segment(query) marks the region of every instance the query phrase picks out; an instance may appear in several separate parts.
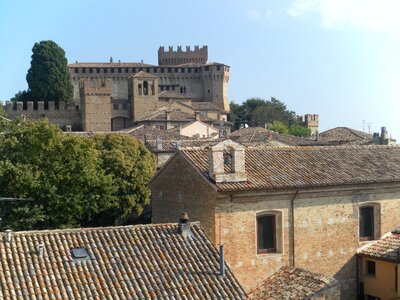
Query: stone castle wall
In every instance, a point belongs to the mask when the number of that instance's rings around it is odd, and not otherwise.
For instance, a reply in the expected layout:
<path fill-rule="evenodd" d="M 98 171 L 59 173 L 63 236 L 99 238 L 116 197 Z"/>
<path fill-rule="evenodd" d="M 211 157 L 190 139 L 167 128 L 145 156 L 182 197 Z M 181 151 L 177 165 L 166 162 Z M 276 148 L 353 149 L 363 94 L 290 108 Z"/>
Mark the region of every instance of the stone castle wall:
<path fill-rule="evenodd" d="M 8 117 L 13 118 L 23 115 L 29 119 L 36 120 L 46 118 L 52 123 L 57 124 L 61 129 L 66 129 L 66 126 L 71 126 L 73 130 L 81 130 L 81 112 L 78 107 L 73 106 L 68 108 L 63 101 L 59 102 L 58 105 L 53 101 L 48 102 L 47 107 L 43 101 L 39 101 L 36 106 L 32 101 L 27 101 L 25 107 L 23 102 L 11 102 L 7 101 L 5 107 L 5 111 Z"/>

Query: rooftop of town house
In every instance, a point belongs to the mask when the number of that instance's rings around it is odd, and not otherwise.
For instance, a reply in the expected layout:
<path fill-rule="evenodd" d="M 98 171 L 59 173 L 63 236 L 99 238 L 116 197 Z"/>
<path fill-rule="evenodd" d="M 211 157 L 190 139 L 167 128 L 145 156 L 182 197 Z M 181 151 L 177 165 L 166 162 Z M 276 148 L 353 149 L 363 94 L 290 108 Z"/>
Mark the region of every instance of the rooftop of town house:
<path fill-rule="evenodd" d="M 56 299 L 180 299 L 190 299 L 194 295 L 203 299 L 245 299 L 243 290 L 227 266 L 224 277 L 219 275 L 220 257 L 218 252 L 199 225 L 194 222 L 191 227 L 189 236 L 185 237 L 178 233 L 178 224 L 166 224 L 97 228 L 37 231 L 0 233 L 0 299 L 50 299 L 50 295 Z"/>
<path fill-rule="evenodd" d="M 394 230 L 390 232 L 385 235 L 380 239 L 369 244 L 363 246 L 356 252 L 361 256 L 378 260 L 381 260 L 396 263 L 400 263 L 400 226 Z"/>
<path fill-rule="evenodd" d="M 364 145 L 371 144 L 373 138 L 371 134 L 353 129 L 346 127 L 337 127 L 324 131 L 319 134 L 319 138 L 321 142 L 327 142 L 341 144 L 355 144 Z"/>
<path fill-rule="evenodd" d="M 310 299 L 309 297 L 315 296 L 319 293 L 326 289 L 334 287 L 338 285 L 338 281 L 333 278 L 326 276 L 310 272 L 304 269 L 285 266 L 271 276 L 247 294 L 251 300 L 276 299 Z"/>
<path fill-rule="evenodd" d="M 185 156 L 194 167 L 198 169 L 203 176 L 220 191 L 251 190 L 310 187 L 342 185 L 375 183 L 400 182 L 400 146 L 388 146 L 373 145 L 369 146 L 336 146 L 314 147 L 248 147 L 245 151 L 245 170 L 248 180 L 240 182 L 221 182 L 215 183 L 210 179 L 209 172 L 208 150 L 202 148 L 182 149 L 177 153 Z"/>

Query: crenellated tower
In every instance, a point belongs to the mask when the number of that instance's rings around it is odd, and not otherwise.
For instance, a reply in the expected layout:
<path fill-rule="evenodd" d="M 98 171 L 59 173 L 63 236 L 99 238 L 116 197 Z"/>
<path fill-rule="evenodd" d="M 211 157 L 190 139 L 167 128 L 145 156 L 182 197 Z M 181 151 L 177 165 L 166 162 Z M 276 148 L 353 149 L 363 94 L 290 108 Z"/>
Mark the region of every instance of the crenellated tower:
<path fill-rule="evenodd" d="M 167 52 L 163 46 L 161 46 L 158 51 L 158 63 L 160 66 L 167 65 L 178 65 L 190 63 L 206 64 L 208 59 L 208 47 L 205 45 L 201 48 L 197 45 L 194 50 L 190 50 L 190 46 L 186 46 L 186 51 L 182 51 L 182 46 L 178 46 L 176 51 L 174 51 L 172 46 L 170 46 Z"/>
<path fill-rule="evenodd" d="M 214 63 L 201 66 L 201 77 L 203 81 L 204 97 L 204 101 L 213 102 L 221 111 L 228 112 L 230 111 L 228 96 L 229 67 L 229 66 L 223 64 L 215 63 Z"/>
<path fill-rule="evenodd" d="M 111 131 L 111 80 L 104 78 L 96 78 L 94 79 L 82 79 L 80 82 L 80 93 L 82 112 L 81 116 L 82 118 L 82 127 L 83 131 L 91 131 L 95 132 L 104 131 Z"/>

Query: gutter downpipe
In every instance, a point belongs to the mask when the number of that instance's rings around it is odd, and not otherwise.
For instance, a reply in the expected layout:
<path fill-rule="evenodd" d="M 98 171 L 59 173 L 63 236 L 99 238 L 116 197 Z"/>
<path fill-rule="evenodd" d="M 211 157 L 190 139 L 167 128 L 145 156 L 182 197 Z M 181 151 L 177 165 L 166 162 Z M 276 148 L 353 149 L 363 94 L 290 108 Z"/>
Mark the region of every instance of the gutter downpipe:
<path fill-rule="evenodd" d="M 290 265 L 291 267 L 295 267 L 295 243 L 294 224 L 294 201 L 298 194 L 299 190 L 298 188 L 297 188 L 295 193 L 291 199 L 291 208 L 290 206 L 291 212 L 291 221 L 292 221 L 290 225 L 291 230 L 290 231 L 290 248 L 291 256 Z"/>

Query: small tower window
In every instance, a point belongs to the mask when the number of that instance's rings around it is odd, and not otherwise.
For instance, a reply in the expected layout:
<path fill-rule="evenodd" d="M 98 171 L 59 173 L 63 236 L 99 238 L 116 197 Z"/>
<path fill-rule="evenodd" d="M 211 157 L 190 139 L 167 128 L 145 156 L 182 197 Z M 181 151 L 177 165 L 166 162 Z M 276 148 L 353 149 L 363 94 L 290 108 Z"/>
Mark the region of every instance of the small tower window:
<path fill-rule="evenodd" d="M 142 84 L 138 84 L 138 94 L 141 95 L 142 95 Z"/>
<path fill-rule="evenodd" d="M 363 207 L 360 207 L 359 212 L 359 233 L 360 239 L 361 241 L 372 240 L 374 239 L 374 207 L 372 206 L 367 206 Z"/>
<path fill-rule="evenodd" d="M 148 95 L 148 82 L 146 81 L 144 81 L 143 86 L 143 91 L 144 95 Z"/>
<path fill-rule="evenodd" d="M 257 253 L 261 253 L 276 252 L 276 219 L 275 215 L 263 215 L 257 217 Z"/>

